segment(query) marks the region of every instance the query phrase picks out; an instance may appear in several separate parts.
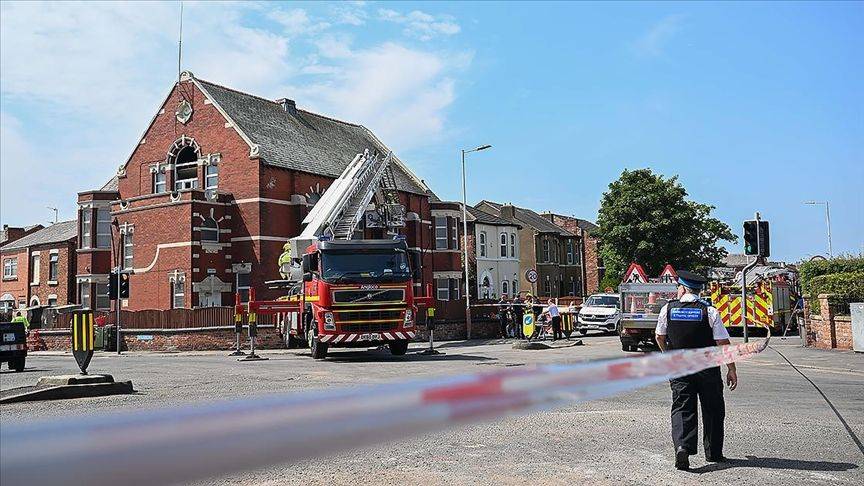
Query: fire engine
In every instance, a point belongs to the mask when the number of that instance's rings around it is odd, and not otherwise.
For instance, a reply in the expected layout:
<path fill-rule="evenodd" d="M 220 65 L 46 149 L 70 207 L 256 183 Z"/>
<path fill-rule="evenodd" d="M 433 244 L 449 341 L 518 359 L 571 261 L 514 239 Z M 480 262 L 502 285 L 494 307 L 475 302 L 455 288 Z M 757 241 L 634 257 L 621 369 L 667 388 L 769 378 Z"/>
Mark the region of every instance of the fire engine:
<path fill-rule="evenodd" d="M 268 282 L 271 288 L 287 289 L 287 295 L 273 301 L 257 301 L 251 291 L 249 303 L 237 305 L 236 312 L 253 320 L 256 314 L 276 314 L 288 347 L 308 346 L 314 359 L 324 359 L 332 347 L 366 348 L 387 345 L 393 355 L 405 355 L 409 342 L 416 336 L 415 322 L 419 307 L 431 305 L 431 288 L 425 297 L 415 296 L 414 280 L 420 280 L 420 254 L 409 250 L 405 240 L 397 231 L 404 226 L 405 209 L 399 202 L 391 166 L 392 153 L 383 157 L 367 152 L 357 155 L 325 192 L 303 221 L 305 227 L 300 235 L 290 239 L 280 260 L 281 280 Z M 387 239 L 362 239 L 363 227 L 384 228 Z"/>
<path fill-rule="evenodd" d="M 748 328 L 769 328 L 773 334 L 778 334 L 786 330 L 787 326 L 792 324 L 791 319 L 793 299 L 795 292 L 788 279 L 783 274 L 771 275 L 764 274 L 757 277 L 753 284 L 748 284 L 748 291 L 746 308 Z M 744 311 L 741 304 L 741 287 L 740 280 L 736 283 L 715 281 L 710 283 L 710 295 L 713 306 L 717 309 L 726 328 L 743 329 L 743 319 Z"/>

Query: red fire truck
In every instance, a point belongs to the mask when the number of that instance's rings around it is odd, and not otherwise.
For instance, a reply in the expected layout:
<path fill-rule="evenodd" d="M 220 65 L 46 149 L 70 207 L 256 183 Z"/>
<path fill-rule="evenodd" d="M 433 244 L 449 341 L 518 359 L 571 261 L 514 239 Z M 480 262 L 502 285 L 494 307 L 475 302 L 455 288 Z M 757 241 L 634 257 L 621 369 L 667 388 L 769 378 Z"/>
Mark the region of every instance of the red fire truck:
<path fill-rule="evenodd" d="M 420 279 L 420 254 L 409 250 L 404 237 L 398 234 L 398 229 L 404 226 L 404 208 L 399 204 L 390 163 L 391 154 L 383 158 L 365 153 L 357 156 L 338 179 L 333 182 L 303 221 L 305 228 L 299 236 L 291 239 L 280 261 L 280 270 L 283 280 L 270 282 L 271 286 L 286 289 L 288 294 L 274 301 L 257 301 L 251 291 L 249 303 L 236 305 L 238 316 L 247 315 L 253 320 L 257 314 L 277 314 L 288 347 L 308 346 L 314 359 L 324 359 L 331 347 L 375 347 L 386 344 L 394 355 L 405 355 L 409 342 L 415 338 L 415 321 L 419 308 L 431 305 L 431 287 L 424 297 L 414 296 L 415 282 Z M 388 239 L 357 239 L 370 224 L 385 228 Z"/>

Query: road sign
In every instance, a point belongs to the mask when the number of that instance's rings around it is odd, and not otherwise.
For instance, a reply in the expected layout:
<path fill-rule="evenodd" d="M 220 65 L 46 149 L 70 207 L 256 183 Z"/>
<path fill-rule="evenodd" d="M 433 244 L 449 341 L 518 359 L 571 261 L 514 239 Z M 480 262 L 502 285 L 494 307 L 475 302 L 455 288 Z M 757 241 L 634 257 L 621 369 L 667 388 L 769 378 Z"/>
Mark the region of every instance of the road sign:
<path fill-rule="evenodd" d="M 537 282 L 538 278 L 538 274 L 536 270 L 534 269 L 528 269 L 525 273 L 525 277 L 528 282 L 532 283 L 532 284 Z"/>
<path fill-rule="evenodd" d="M 94 335 L 93 314 L 90 312 L 75 312 L 73 316 L 72 331 L 72 351 L 82 373 L 86 375 L 89 364 L 94 352 Z"/>
<path fill-rule="evenodd" d="M 535 329 L 535 318 L 533 313 L 529 312 L 524 314 L 522 326 L 523 326 L 523 334 L 526 338 L 530 338 L 534 333 Z"/>

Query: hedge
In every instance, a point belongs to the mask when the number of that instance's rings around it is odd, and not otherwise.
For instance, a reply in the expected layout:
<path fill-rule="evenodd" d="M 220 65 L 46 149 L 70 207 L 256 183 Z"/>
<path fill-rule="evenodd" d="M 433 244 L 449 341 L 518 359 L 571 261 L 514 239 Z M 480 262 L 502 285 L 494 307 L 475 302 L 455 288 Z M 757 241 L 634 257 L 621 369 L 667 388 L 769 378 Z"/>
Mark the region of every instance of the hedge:
<path fill-rule="evenodd" d="M 814 290 L 812 286 L 813 280 L 818 277 L 833 274 L 864 272 L 864 257 L 858 257 L 846 256 L 833 258 L 829 260 L 822 260 L 802 262 L 798 266 L 800 280 L 803 293 L 816 297 L 820 292 Z"/>
<path fill-rule="evenodd" d="M 819 294 L 833 294 L 830 302 L 839 306 L 841 311 L 845 314 L 849 312 L 849 304 L 853 302 L 864 302 L 864 269 L 862 271 L 835 273 L 817 276 L 810 281 L 811 299 L 816 299 Z M 814 308 L 818 308 L 818 302 Z"/>

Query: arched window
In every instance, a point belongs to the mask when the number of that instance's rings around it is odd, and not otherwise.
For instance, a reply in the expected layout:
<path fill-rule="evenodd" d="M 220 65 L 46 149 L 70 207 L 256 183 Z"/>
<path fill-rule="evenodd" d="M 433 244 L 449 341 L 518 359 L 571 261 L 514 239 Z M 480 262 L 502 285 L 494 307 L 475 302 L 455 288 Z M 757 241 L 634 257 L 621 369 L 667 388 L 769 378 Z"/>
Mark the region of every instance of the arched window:
<path fill-rule="evenodd" d="M 518 280 L 517 280 L 514 275 L 514 278 L 512 282 L 512 290 L 514 295 L 518 294 L 519 290 L 518 284 Z"/>
<path fill-rule="evenodd" d="M 31 299 L 30 304 L 31 308 L 33 306 L 38 306 L 40 305 L 40 301 L 38 297 L 39 296 L 33 296 Z"/>
<path fill-rule="evenodd" d="M 201 242 L 219 243 L 219 236 L 218 223 L 212 217 L 204 218 L 201 228 Z"/>
<path fill-rule="evenodd" d="M 482 293 L 483 298 L 489 298 L 490 292 L 490 281 L 488 277 L 489 276 L 484 276 L 482 282 L 481 289 L 483 293 L 483 295 Z"/>
<path fill-rule="evenodd" d="M 507 280 L 503 280 L 502 283 L 502 296 L 506 296 L 509 295 L 508 281 Z"/>
<path fill-rule="evenodd" d="M 486 257 L 487 254 L 486 249 L 486 233 L 484 232 L 480 232 L 479 235 L 479 256 L 482 257 Z"/>
<path fill-rule="evenodd" d="M 200 157 L 200 148 L 194 139 L 183 136 L 175 141 L 168 153 L 167 163 L 174 165 L 174 190 L 189 189 L 193 189 L 198 187 L 198 160 Z"/>
<path fill-rule="evenodd" d="M 500 236 L 500 257 L 502 258 L 506 258 L 507 256 L 507 237 L 506 233 L 502 233 Z"/>
<path fill-rule="evenodd" d="M 512 258 L 516 258 L 516 234 L 511 232 L 510 237 L 510 257 Z"/>

